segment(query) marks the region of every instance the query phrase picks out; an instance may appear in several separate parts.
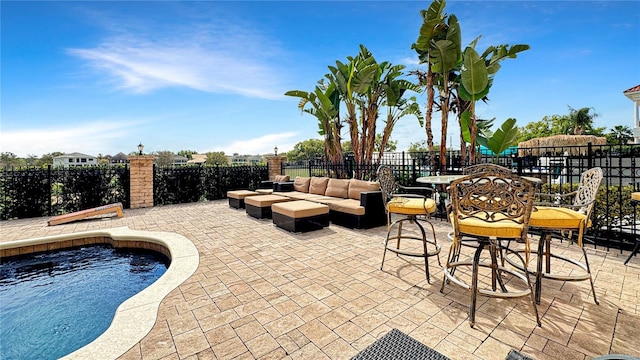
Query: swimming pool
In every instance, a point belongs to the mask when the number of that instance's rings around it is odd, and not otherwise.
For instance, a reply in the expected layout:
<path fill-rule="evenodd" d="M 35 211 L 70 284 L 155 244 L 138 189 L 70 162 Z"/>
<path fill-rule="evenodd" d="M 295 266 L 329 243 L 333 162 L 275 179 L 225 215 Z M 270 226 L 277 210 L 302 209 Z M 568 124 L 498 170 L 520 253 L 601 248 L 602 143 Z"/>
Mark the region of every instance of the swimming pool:
<path fill-rule="evenodd" d="M 79 248 L 73 248 L 3 259 L 0 269 L 0 337 L 0 356 L 4 359 L 57 359 L 74 351 L 93 341 L 109 327 L 117 307 L 124 301 L 155 282 L 166 271 L 169 261 L 164 255 L 155 252 L 129 249 L 116 249 L 109 245 L 93 245 Z"/>
<path fill-rule="evenodd" d="M 4 258 L 19 255 L 96 244 L 108 244 L 116 248 L 130 248 L 149 249 L 166 255 L 171 261 L 169 267 L 161 277 L 143 290 L 125 301 L 117 307 L 111 323 L 107 330 L 89 344 L 62 358 L 65 359 L 114 359 L 125 353 L 149 333 L 155 323 L 159 306 L 162 299 L 192 275 L 199 266 L 199 254 L 194 244 L 184 236 L 174 233 L 131 230 L 127 227 L 114 228 L 81 232 L 6 242 L 0 242 L 0 257 Z M 1 353 L 0 358 L 4 358 Z"/>

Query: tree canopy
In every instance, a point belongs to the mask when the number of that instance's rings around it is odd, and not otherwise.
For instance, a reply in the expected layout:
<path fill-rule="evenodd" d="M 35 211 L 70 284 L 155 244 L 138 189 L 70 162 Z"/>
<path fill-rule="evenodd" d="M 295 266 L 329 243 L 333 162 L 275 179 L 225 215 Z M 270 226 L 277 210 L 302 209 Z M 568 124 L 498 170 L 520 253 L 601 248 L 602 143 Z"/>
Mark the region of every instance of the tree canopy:
<path fill-rule="evenodd" d="M 299 161 L 313 159 L 323 156 L 325 144 L 323 140 L 319 139 L 309 139 L 295 144 L 293 149 L 286 154 L 288 161 Z"/>
<path fill-rule="evenodd" d="M 207 152 L 206 155 L 206 159 L 205 164 L 210 165 L 228 165 L 228 159 L 224 152 L 220 151 L 221 152 Z"/>
<path fill-rule="evenodd" d="M 626 144 L 629 140 L 633 140 L 633 132 L 629 126 L 616 125 L 605 135 L 607 139 L 608 143 L 621 145 Z"/>
<path fill-rule="evenodd" d="M 578 110 L 569 107 L 569 114 L 545 116 L 542 120 L 530 122 L 524 126 L 518 128 L 519 131 L 518 142 L 526 141 L 535 138 L 552 136 L 553 135 L 584 135 L 605 136 L 606 127 L 593 127 L 593 120 L 598 114 L 590 114 L 591 108 L 582 108 Z"/>

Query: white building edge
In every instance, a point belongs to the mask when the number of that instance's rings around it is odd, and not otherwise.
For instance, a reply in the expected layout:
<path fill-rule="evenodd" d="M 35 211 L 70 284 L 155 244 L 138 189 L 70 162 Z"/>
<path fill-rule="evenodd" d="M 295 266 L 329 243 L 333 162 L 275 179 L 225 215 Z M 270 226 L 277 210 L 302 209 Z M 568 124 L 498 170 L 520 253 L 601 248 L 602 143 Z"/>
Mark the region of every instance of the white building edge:
<path fill-rule="evenodd" d="M 632 101 L 634 102 L 634 127 L 633 131 L 634 137 L 634 144 L 640 144 L 640 84 L 633 87 L 624 91 L 623 94 Z"/>

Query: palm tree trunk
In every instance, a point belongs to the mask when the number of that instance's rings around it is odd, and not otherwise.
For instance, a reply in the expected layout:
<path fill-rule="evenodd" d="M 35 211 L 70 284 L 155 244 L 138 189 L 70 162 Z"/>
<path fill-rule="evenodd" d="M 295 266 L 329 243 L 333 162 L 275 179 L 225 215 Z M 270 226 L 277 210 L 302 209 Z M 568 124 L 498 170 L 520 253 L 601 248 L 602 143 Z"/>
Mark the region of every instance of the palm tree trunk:
<path fill-rule="evenodd" d="M 440 174 L 445 174 L 446 170 L 446 140 L 448 128 L 449 98 L 448 91 L 445 91 L 443 97 L 441 106 L 442 124 L 442 128 L 440 150 L 440 162 L 439 166 L 440 170 Z"/>
<path fill-rule="evenodd" d="M 435 92 L 433 81 L 434 75 L 431 69 L 431 67 L 429 64 L 426 81 L 427 80 L 426 88 L 427 92 L 427 99 L 425 119 L 425 129 L 427 137 L 427 144 L 430 156 L 430 169 L 435 169 L 435 158 L 433 155 L 433 142 L 432 121 Z"/>

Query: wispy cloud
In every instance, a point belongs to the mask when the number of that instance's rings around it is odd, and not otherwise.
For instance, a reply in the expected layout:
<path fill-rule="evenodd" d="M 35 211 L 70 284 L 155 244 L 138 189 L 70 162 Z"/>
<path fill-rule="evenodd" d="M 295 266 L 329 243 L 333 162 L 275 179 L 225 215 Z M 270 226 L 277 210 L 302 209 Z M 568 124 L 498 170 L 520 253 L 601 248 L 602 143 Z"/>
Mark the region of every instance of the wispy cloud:
<path fill-rule="evenodd" d="M 88 148 L 97 153 L 93 154 L 105 153 L 113 147 L 112 143 L 128 135 L 131 128 L 140 124 L 133 122 L 100 121 L 81 125 L 58 128 L 23 129 L 12 131 L 3 130 L 0 134 L 1 151 L 14 153 L 23 158 L 29 154 L 40 155 L 53 151 L 70 152 L 86 152 Z"/>
<path fill-rule="evenodd" d="M 192 23 L 187 27 L 175 25 L 171 28 L 166 28 L 166 23 L 155 23 L 147 26 L 146 31 L 140 31 L 142 25 L 128 24 L 115 31 L 112 23 L 106 30 L 112 32 L 95 46 L 87 48 L 69 48 L 68 53 L 84 60 L 111 84 L 117 89 L 131 91 L 135 93 L 146 93 L 166 87 L 185 87 L 205 92 L 237 94 L 244 96 L 270 99 L 281 98 L 284 91 L 279 85 L 287 73 L 276 65 L 281 52 L 275 42 L 265 38 L 257 31 L 247 30 L 243 27 L 212 20 L 200 23 Z"/>

